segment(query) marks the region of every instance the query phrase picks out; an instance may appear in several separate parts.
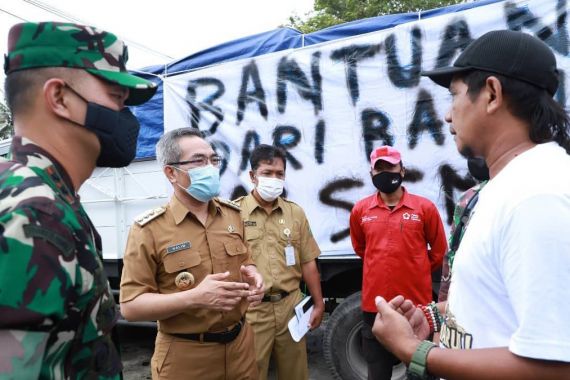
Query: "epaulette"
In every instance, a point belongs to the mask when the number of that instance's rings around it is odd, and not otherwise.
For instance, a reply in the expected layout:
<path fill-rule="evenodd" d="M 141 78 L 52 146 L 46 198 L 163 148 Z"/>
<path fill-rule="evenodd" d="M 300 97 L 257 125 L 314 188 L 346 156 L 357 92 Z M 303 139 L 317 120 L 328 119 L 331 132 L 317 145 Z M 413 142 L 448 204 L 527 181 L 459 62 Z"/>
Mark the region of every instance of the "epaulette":
<path fill-rule="evenodd" d="M 241 211 L 241 209 L 240 205 L 235 202 L 230 200 L 224 199 L 218 197 L 218 198 L 215 199 L 220 203 L 225 205 L 238 211 Z"/>
<path fill-rule="evenodd" d="M 241 202 L 245 197 L 246 196 L 241 196 L 239 197 L 232 201 L 232 202 L 237 204 L 240 208 L 241 206 Z"/>
<path fill-rule="evenodd" d="M 152 209 L 145 212 L 136 217 L 134 221 L 140 226 L 143 226 L 157 217 L 161 215 L 166 211 L 166 207 L 157 207 L 159 208 Z"/>

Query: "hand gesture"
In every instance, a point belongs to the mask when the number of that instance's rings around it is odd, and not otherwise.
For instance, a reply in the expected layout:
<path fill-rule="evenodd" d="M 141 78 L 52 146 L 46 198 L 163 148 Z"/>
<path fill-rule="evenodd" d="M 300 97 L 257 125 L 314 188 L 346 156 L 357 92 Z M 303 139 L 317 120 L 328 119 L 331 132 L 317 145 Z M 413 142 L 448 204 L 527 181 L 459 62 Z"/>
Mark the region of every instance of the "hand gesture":
<path fill-rule="evenodd" d="M 430 334 L 430 330 L 428 322 L 422 310 L 414 306 L 413 302 L 409 300 L 405 300 L 403 296 L 399 295 L 392 299 L 389 303 L 397 312 L 406 317 L 409 322 L 416 337 L 421 340 L 427 339 Z"/>
<path fill-rule="evenodd" d="M 249 293 L 246 300 L 250 303 L 250 306 L 255 306 L 261 303 L 264 295 L 264 289 L 263 278 L 261 274 L 257 271 L 256 267 L 252 265 L 244 266 L 242 265 L 240 269 L 242 276 L 243 280 L 249 285 Z"/>
<path fill-rule="evenodd" d="M 230 272 L 211 274 L 205 277 L 196 288 L 186 291 L 194 295 L 193 305 L 199 308 L 203 308 L 221 311 L 231 311 L 241 301 L 243 297 L 247 297 L 250 293 L 248 289 L 250 285 L 240 282 L 230 282 L 224 281 L 229 277 Z"/>
<path fill-rule="evenodd" d="M 419 342 L 410 323 L 406 317 L 397 310 L 403 307 L 409 311 L 410 309 L 405 306 L 403 301 L 399 300 L 395 302 L 388 303 L 381 297 L 376 297 L 376 304 L 378 311 L 375 322 L 372 329 L 373 333 L 376 337 L 384 346 L 401 360 L 405 362 L 409 361 Z M 396 306 L 399 301 L 400 304 L 397 308 Z"/>

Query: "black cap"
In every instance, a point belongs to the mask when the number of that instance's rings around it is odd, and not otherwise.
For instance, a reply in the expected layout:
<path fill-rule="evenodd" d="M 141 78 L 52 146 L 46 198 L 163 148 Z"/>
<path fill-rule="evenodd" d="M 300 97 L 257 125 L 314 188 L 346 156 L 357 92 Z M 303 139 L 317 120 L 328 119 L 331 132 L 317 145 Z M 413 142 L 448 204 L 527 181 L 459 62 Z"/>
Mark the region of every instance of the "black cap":
<path fill-rule="evenodd" d="M 538 38 L 522 32 L 507 30 L 498 30 L 486 33 L 471 43 L 459 56 L 451 67 L 441 68 L 420 73 L 422 76 L 426 76 L 439 85 L 448 88 L 454 75 L 458 73 L 474 70 L 481 70 L 490 72 L 526 82 L 546 90 L 553 96 L 558 88 L 559 75 L 556 65 L 556 59 L 550 48 Z"/>

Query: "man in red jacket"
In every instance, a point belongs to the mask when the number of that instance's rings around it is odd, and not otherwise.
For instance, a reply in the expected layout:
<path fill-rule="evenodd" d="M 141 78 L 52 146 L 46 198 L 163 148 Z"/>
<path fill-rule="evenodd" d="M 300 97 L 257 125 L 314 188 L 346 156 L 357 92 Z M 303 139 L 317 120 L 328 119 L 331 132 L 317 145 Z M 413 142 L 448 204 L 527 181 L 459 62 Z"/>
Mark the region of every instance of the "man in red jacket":
<path fill-rule="evenodd" d="M 368 380 L 390 380 L 393 366 L 400 361 L 382 346 L 376 339 L 371 331 L 377 311 L 374 300 L 376 296 L 381 295 L 386 299 L 391 299 L 400 293 L 417 304 L 428 304 L 432 299 L 431 272 L 440 267 L 447 245 L 444 228 L 436 206 L 426 198 L 411 194 L 401 185 L 405 172 L 400 153 L 391 146 L 382 146 L 373 151 L 370 156 L 372 181 L 378 191 L 356 203 L 350 215 L 350 234 L 354 250 L 363 260 L 363 281 L 362 294 L 363 326 L 362 331 L 364 355 L 368 364 Z"/>

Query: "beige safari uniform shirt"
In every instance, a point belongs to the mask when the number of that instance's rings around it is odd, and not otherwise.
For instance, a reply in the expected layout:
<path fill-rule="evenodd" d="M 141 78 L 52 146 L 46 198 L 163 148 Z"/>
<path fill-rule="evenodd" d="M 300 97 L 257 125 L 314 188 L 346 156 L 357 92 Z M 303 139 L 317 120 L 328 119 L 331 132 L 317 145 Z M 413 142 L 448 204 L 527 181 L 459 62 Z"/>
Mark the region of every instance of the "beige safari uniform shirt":
<path fill-rule="evenodd" d="M 124 266 L 121 280 L 120 303 L 129 301 L 144 293 L 155 293 L 168 294 L 181 291 L 175 286 L 175 279 L 178 274 L 185 271 L 191 273 L 195 279 L 194 288 L 209 274 L 230 271 L 229 281 L 242 282 L 240 266 L 253 264 L 249 250 L 244 240 L 244 229 L 238 207 L 230 201 L 215 199 L 209 203 L 209 215 L 205 226 L 173 195 L 168 205 L 148 212 L 135 220 L 130 230 L 123 262 Z M 235 324 L 244 316 L 248 304 L 245 299 L 231 312 L 223 312 L 204 309 L 192 309 L 159 322 L 159 331 L 166 333 L 188 333 L 217 332 Z"/>
<path fill-rule="evenodd" d="M 311 261 L 320 256 L 320 250 L 312 234 L 308 221 L 302 208 L 293 202 L 278 197 L 270 215 L 257 203 L 252 194 L 236 199 L 241 208 L 241 215 L 244 221 L 246 238 L 258 270 L 263 276 L 266 293 L 273 293 L 282 291 L 292 292 L 298 289 L 302 275 L 301 264 Z M 295 265 L 287 266 L 285 254 L 285 248 L 289 243 L 294 247 Z"/>

